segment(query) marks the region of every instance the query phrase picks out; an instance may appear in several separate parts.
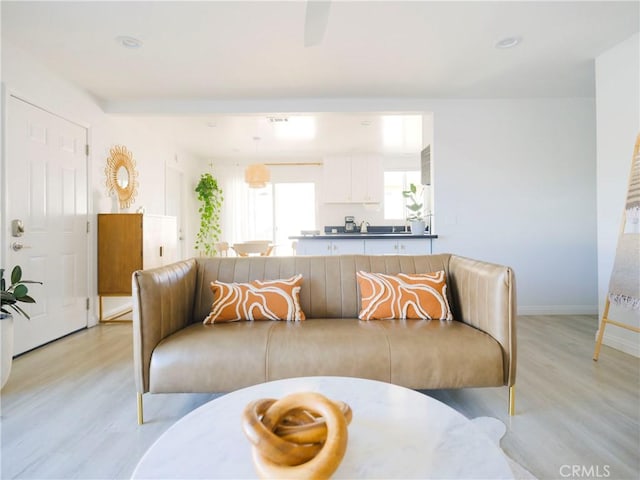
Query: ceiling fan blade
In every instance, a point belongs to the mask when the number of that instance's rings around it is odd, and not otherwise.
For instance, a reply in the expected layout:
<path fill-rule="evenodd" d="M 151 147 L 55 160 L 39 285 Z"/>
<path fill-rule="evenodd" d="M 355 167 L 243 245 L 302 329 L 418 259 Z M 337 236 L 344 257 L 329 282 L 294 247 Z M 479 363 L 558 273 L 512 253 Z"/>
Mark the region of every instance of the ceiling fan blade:
<path fill-rule="evenodd" d="M 306 5 L 305 25 L 304 36 L 304 43 L 305 47 L 309 47 L 319 45 L 322 41 L 326 30 L 331 4 L 331 0 L 307 0 Z"/>

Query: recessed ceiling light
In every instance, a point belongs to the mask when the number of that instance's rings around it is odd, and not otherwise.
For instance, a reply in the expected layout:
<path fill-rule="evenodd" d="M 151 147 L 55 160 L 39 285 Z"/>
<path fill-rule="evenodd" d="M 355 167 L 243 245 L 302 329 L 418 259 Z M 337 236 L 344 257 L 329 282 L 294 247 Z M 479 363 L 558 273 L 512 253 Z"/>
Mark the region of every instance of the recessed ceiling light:
<path fill-rule="evenodd" d="M 522 42 L 522 37 L 516 36 L 512 36 L 514 37 L 506 37 L 500 40 L 495 44 L 495 48 L 500 49 L 505 49 L 512 48 L 518 45 Z"/>
<path fill-rule="evenodd" d="M 132 49 L 136 49 L 142 47 L 143 43 L 142 41 L 134 37 L 128 36 L 119 36 L 115 39 L 120 45 L 126 48 Z"/>

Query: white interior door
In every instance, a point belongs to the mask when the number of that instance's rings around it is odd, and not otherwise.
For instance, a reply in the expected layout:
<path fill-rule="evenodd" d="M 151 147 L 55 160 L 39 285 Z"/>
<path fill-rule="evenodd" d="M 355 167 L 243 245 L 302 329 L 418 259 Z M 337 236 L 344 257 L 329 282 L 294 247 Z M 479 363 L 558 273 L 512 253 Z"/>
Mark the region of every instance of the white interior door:
<path fill-rule="evenodd" d="M 167 165 L 166 171 L 165 208 L 165 215 L 176 217 L 176 231 L 177 259 L 185 259 L 184 230 L 184 219 L 182 213 L 184 210 L 184 204 L 183 181 L 184 176 L 182 172 Z"/>
<path fill-rule="evenodd" d="M 7 184 L 7 271 L 17 264 L 22 266 L 24 279 L 42 281 L 43 285 L 29 286 L 31 295 L 38 303 L 24 307 L 32 319 L 15 317 L 15 354 L 19 354 L 87 326 L 86 300 L 88 296 L 87 279 L 87 129 L 73 123 L 12 96 L 8 99 L 7 120 L 7 155 L 6 160 Z M 12 220 L 21 220 L 24 225 L 24 234 L 18 238 L 12 234 L 11 224 Z"/>

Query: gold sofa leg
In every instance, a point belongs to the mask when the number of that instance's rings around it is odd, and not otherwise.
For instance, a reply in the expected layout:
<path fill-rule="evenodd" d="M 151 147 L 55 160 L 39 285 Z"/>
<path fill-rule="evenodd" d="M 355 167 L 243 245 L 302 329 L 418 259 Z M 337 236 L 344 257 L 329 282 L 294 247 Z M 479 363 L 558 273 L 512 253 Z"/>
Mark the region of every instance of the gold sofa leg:
<path fill-rule="evenodd" d="M 514 417 L 515 413 L 515 385 L 513 385 L 509 387 L 509 415 Z"/>
<path fill-rule="evenodd" d="M 143 394 L 141 393 L 137 393 L 137 419 L 138 425 L 142 425 L 143 423 Z"/>

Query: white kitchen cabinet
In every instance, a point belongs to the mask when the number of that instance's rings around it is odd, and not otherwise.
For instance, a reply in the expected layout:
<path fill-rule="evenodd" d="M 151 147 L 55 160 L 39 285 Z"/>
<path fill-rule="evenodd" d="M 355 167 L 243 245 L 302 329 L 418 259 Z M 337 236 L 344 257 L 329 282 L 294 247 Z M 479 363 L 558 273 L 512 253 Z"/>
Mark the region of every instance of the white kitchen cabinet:
<path fill-rule="evenodd" d="M 364 240 L 351 240 L 347 239 L 343 240 L 338 239 L 336 240 L 332 240 L 331 244 L 332 251 L 331 255 L 358 254 L 364 254 Z"/>
<path fill-rule="evenodd" d="M 296 255 L 329 255 L 331 251 L 331 241 L 329 240 L 303 239 L 299 239 L 297 243 L 296 250 Z"/>
<path fill-rule="evenodd" d="M 299 255 L 332 255 L 355 254 L 363 254 L 365 249 L 365 241 L 357 239 L 335 239 L 331 240 L 319 239 L 300 239 L 297 244 L 296 253 Z"/>
<path fill-rule="evenodd" d="M 351 157 L 352 189 L 352 201 L 358 203 L 382 203 L 384 186 L 382 159 L 380 156 L 368 155 L 370 156 L 361 156 Z"/>
<path fill-rule="evenodd" d="M 351 190 L 352 188 L 351 159 L 347 156 L 324 157 L 323 164 L 323 189 L 324 193 L 323 197 L 325 203 L 351 203 L 352 194 Z"/>
<path fill-rule="evenodd" d="M 365 254 L 373 255 L 384 254 L 393 254 L 398 253 L 398 240 L 394 239 L 366 239 L 365 242 Z"/>
<path fill-rule="evenodd" d="M 365 239 L 365 245 L 364 252 L 369 255 L 388 254 L 413 255 L 431 254 L 431 239 L 427 238 L 403 238 L 401 239 Z"/>
<path fill-rule="evenodd" d="M 423 255 L 432 253 L 432 238 L 423 238 L 407 235 L 406 238 L 379 238 L 375 239 L 371 238 L 336 239 L 304 238 L 299 239 L 296 250 L 297 255 L 334 255 L 357 254 L 380 255 L 390 254 L 399 255 Z"/>
<path fill-rule="evenodd" d="M 323 164 L 324 203 L 381 203 L 383 196 L 383 177 L 382 158 L 377 155 L 355 155 L 353 156 L 334 156 L 325 158 Z"/>

